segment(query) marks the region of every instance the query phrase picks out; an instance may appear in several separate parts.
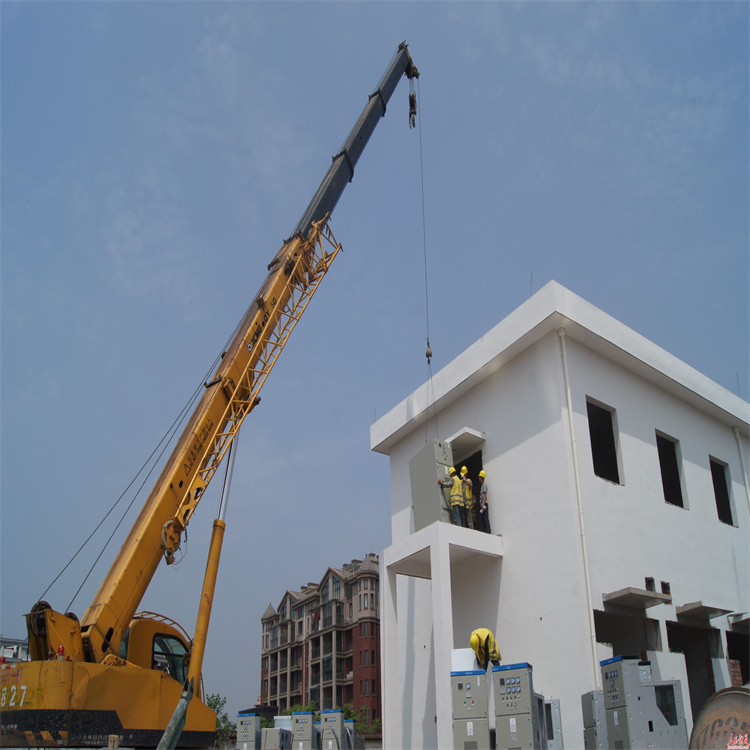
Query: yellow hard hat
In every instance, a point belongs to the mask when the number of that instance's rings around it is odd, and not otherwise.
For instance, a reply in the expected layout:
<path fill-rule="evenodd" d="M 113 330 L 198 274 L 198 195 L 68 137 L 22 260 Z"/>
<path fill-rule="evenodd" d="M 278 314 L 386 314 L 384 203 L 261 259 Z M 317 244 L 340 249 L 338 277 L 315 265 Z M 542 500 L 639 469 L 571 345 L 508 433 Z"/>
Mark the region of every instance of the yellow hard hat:
<path fill-rule="evenodd" d="M 456 473 L 456 471 L 455 467 L 451 467 L 449 470 L 449 474 L 452 475 Z"/>
<path fill-rule="evenodd" d="M 476 633 L 472 633 L 470 640 L 470 644 L 471 648 L 475 651 L 479 648 L 480 642 L 479 635 Z"/>
<path fill-rule="evenodd" d="M 463 466 L 461 469 L 461 474 L 467 474 L 468 472 L 468 470 L 466 466 Z"/>
<path fill-rule="evenodd" d="M 482 478 L 486 478 L 486 474 L 484 470 L 481 470 L 479 473 L 479 477 Z"/>

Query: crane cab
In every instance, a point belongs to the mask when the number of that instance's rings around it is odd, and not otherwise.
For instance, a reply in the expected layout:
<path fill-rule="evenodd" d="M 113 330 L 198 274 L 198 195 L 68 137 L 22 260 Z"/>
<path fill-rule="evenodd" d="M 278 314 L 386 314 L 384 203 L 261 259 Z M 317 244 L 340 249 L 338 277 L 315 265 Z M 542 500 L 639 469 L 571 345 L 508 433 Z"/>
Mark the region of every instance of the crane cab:
<path fill-rule="evenodd" d="M 191 651 L 191 642 L 186 633 L 175 623 L 167 618 L 151 613 L 144 612 L 135 615 L 124 635 L 119 648 L 119 657 L 130 664 L 145 669 L 157 670 L 170 676 L 181 685 L 186 681 Z M 195 697 L 202 699 L 202 691 L 196 686 Z"/>

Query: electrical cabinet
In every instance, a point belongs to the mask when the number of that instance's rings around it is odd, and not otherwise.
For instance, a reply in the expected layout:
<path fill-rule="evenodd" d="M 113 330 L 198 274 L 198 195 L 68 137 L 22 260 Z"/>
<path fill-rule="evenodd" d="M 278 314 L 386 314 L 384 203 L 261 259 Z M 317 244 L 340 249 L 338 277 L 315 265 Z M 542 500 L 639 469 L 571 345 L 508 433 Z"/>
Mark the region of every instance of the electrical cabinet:
<path fill-rule="evenodd" d="M 488 680 L 485 672 L 480 670 L 451 672 L 451 680 L 453 715 L 454 749 L 459 750 L 489 750 L 490 742 Z"/>
<path fill-rule="evenodd" d="M 345 750 L 347 747 L 344 717 L 342 712 L 335 710 L 325 710 L 321 712 L 320 728 L 321 726 L 321 746 L 322 750 Z"/>
<path fill-rule="evenodd" d="M 260 750 L 261 744 L 261 736 L 260 717 L 253 713 L 239 713 L 237 721 L 237 745 L 239 750 Z"/>
<path fill-rule="evenodd" d="M 266 728 L 262 730 L 262 750 L 292 750 L 292 735 L 291 731 L 287 729 L 274 727 L 275 728 Z"/>
<path fill-rule="evenodd" d="M 450 444 L 439 441 L 432 441 L 410 460 L 409 467 L 415 532 L 419 531 L 437 521 L 451 523 L 451 514 L 448 489 L 443 490 L 438 485 L 438 480 L 449 480 L 449 470 L 453 465 L 452 450 Z"/>
<path fill-rule="evenodd" d="M 546 737 L 548 750 L 563 750 L 564 746 L 563 741 L 563 734 L 559 699 L 546 699 L 544 702 Z"/>
<path fill-rule="evenodd" d="M 527 663 L 494 666 L 492 670 L 495 701 L 496 731 L 496 750 L 546 750 L 546 739 L 544 701 L 542 696 L 534 693 L 533 686 L 532 666 Z"/>
<path fill-rule="evenodd" d="M 584 735 L 584 750 L 604 750 L 608 748 L 606 716 L 603 690 L 595 690 L 581 695 Z"/>
<path fill-rule="evenodd" d="M 313 712 L 292 712 L 292 750 L 318 750 L 318 731 L 315 724 Z"/>
<path fill-rule="evenodd" d="M 607 733 L 609 748 L 618 750 L 626 748 L 685 748 L 688 744 L 688 739 L 680 681 L 653 681 L 650 662 L 619 656 L 600 662 L 602 679 Z"/>
<path fill-rule="evenodd" d="M 347 747 L 351 750 L 365 750 L 365 739 L 358 734 L 356 724 L 353 720 L 345 720 L 345 729 L 347 740 Z"/>

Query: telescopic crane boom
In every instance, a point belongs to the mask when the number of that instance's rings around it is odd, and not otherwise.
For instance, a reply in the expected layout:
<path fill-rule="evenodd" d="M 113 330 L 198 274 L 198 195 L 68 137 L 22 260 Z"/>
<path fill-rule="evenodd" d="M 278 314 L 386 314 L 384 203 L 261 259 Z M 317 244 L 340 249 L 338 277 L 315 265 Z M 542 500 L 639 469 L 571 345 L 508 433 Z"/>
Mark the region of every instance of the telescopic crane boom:
<path fill-rule="evenodd" d="M 419 77 L 406 44 L 402 43 L 291 235 L 268 265 L 268 276 L 243 319 L 132 528 L 80 623 L 74 615 L 57 613 L 45 602 L 38 602 L 27 616 L 31 661 L 0 673 L 2 696 L 23 696 L 23 701 L 0 701 L 3 746 L 41 745 L 52 730 L 50 745 L 86 744 L 80 731 L 95 719 L 107 727 L 94 743 L 109 734 L 123 734 L 122 744 L 154 746 L 181 694 L 181 682 L 171 677 L 185 676 L 171 651 L 163 658 L 173 667 L 168 683 L 150 646 L 162 632 L 182 643 L 180 635 L 165 618 L 136 616 L 136 612 L 163 556 L 171 565 L 191 517 L 244 420 L 260 401 L 259 392 L 294 328 L 341 247 L 335 240 L 327 222 L 346 186 L 353 178 L 354 168 L 402 76 Z M 207 737 L 205 706 L 194 700 L 189 707 L 183 746 L 203 745 Z M 137 706 L 140 693 L 153 703 L 153 690 L 158 683 L 159 708 Z M 189 662 L 190 642 L 184 644 L 183 667 Z M 147 648 L 138 638 L 150 639 Z"/>

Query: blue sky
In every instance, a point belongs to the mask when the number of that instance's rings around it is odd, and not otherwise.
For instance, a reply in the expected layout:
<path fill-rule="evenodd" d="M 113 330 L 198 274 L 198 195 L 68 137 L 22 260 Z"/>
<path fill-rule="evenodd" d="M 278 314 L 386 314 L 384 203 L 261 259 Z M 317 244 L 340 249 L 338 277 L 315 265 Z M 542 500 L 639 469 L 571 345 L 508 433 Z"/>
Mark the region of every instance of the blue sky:
<path fill-rule="evenodd" d="M 400 84 L 333 216 L 332 229 L 344 248 L 290 341 L 242 433 L 204 672 L 207 690 L 227 695 L 230 714 L 254 704 L 259 691 L 260 615 L 285 592 L 322 576 L 326 568 L 389 546 L 389 461 L 369 451 L 369 425 L 427 379 L 425 285 L 420 171 L 423 167 L 431 345 L 436 372 L 553 278 L 736 394 L 748 399 L 748 6 L 745 2 L 475 3 L 5 2 L 2 18 L 2 634 L 24 636 L 23 617 L 121 492 L 197 386 L 263 280 L 267 263 L 291 231 L 402 39 L 407 41 L 420 74 L 420 131 L 407 128 L 407 81 Z M 212 487 L 190 524 L 187 554 L 181 565 L 160 569 L 142 606 L 174 617 L 192 633 L 218 487 Z M 65 609 L 97 552 L 72 566 L 46 597 L 56 609 Z M 132 519 L 126 522 L 71 608 L 82 615 Z"/>

